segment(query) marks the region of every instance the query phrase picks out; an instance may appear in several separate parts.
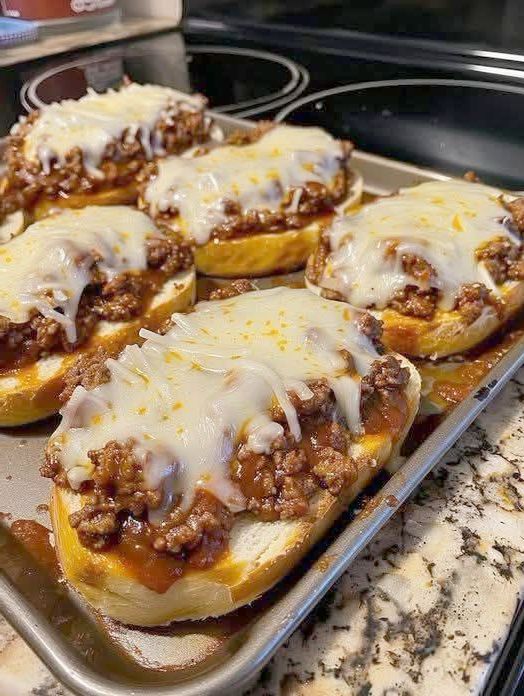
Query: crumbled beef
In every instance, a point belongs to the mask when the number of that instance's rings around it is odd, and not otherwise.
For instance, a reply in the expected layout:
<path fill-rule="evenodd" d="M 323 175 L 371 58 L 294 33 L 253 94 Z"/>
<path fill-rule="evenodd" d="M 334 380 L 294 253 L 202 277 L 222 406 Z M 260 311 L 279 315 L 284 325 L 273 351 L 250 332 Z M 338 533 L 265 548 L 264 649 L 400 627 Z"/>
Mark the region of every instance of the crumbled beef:
<path fill-rule="evenodd" d="M 357 467 L 354 459 L 331 447 L 322 447 L 318 453 L 318 460 L 312 470 L 315 475 L 319 480 L 321 487 L 327 489 L 334 497 L 338 496 L 343 489 L 355 481 L 357 474 Z"/>
<path fill-rule="evenodd" d="M 524 197 L 520 197 L 510 202 L 505 203 L 505 206 L 511 214 L 516 227 L 521 234 L 524 234 Z"/>
<path fill-rule="evenodd" d="M 122 273 L 102 286 L 100 294 L 94 298 L 93 311 L 99 318 L 109 321 L 128 321 L 139 314 L 142 309 L 147 284 L 142 275 L 130 273 Z"/>
<path fill-rule="evenodd" d="M 254 144 L 264 135 L 275 127 L 275 123 L 272 121 L 259 121 L 253 129 L 247 130 L 235 130 L 227 137 L 226 142 L 227 145 L 231 145 L 238 146 Z"/>
<path fill-rule="evenodd" d="M 361 332 L 370 339 L 374 346 L 379 349 L 382 349 L 381 339 L 383 328 L 383 322 L 377 319 L 371 314 L 368 312 L 364 312 L 359 318 L 358 323 L 358 327 Z"/>
<path fill-rule="evenodd" d="M 524 280 L 524 254 L 520 253 L 522 254 L 514 261 L 509 264 L 508 269 L 508 280 Z"/>
<path fill-rule="evenodd" d="M 313 477 L 307 470 L 307 457 L 305 452 L 289 443 L 288 438 L 281 444 L 289 450 L 276 450 L 271 455 L 255 454 L 242 445 L 232 466 L 232 478 L 239 483 L 240 487 L 246 498 L 246 506 L 248 511 L 252 512 L 264 520 L 296 518 L 305 515 L 309 509 L 309 499 L 318 487 Z"/>
<path fill-rule="evenodd" d="M 88 451 L 88 456 L 94 466 L 90 489 L 85 491 L 88 502 L 78 511 L 71 514 L 69 519 L 71 526 L 77 529 L 80 541 L 85 546 L 98 550 L 106 548 L 116 541 L 116 535 L 120 528 L 123 517 L 121 513 L 130 514 L 138 518 L 144 515 L 147 508 L 156 509 L 162 502 L 162 493 L 157 490 L 148 490 L 145 484 L 141 464 L 134 454 L 132 439 L 122 443 L 110 441 L 101 449 Z M 49 448 L 46 453 L 46 461 L 40 472 L 45 476 L 52 477 L 57 485 L 67 485 L 67 479 L 62 470 L 56 450 Z"/>
<path fill-rule="evenodd" d="M 336 422 L 310 417 L 303 422 L 303 436 L 300 443 L 296 443 L 287 430 L 284 437 L 274 442 L 271 454 L 255 454 L 245 446 L 241 446 L 231 468 L 233 480 L 237 481 L 246 498 L 248 510 L 264 520 L 297 518 L 309 513 L 310 498 L 320 489 L 327 490 L 334 496 L 339 495 L 341 491 L 355 480 L 357 470 L 355 461 L 347 455 L 348 441 L 345 429 Z"/>
<path fill-rule="evenodd" d="M 331 189 L 318 182 L 307 182 L 298 189 L 294 188 L 286 190 L 279 210 L 273 210 L 253 209 L 242 211 L 239 206 L 232 201 L 226 200 L 224 207 L 227 216 L 224 222 L 214 227 L 211 232 L 211 238 L 219 240 L 223 240 L 265 233 L 276 233 L 285 230 L 299 229 L 307 225 L 311 217 L 333 213 L 335 205 L 343 200 L 348 190 L 350 178 L 348 172 L 344 169 L 335 177 Z M 297 203 L 293 206 L 294 197 L 297 196 Z M 279 182 L 275 182 L 275 187 L 280 187 Z"/>
<path fill-rule="evenodd" d="M 216 559 L 217 551 L 222 549 L 227 541 L 234 518 L 232 513 L 219 501 L 212 495 L 201 490 L 197 490 L 191 507 L 188 512 L 176 507 L 171 513 L 168 520 L 163 523 L 153 542 L 153 548 L 159 552 L 165 552 L 179 556 L 186 557 L 190 565 L 197 567 L 206 567 Z"/>
<path fill-rule="evenodd" d="M 190 268 L 193 264 L 193 258 L 192 247 L 190 243 L 182 238 L 167 234 L 165 237 L 158 237 L 147 239 L 147 255 L 149 267 L 160 271 L 169 276 L 173 275 L 178 272 Z"/>
<path fill-rule="evenodd" d="M 257 290 L 257 287 L 250 280 L 244 279 L 235 280 L 223 287 L 212 290 L 209 296 L 209 300 L 219 300 L 228 299 L 249 292 Z"/>
<path fill-rule="evenodd" d="M 408 253 L 402 254 L 402 263 L 404 272 L 423 283 L 429 283 L 430 280 L 436 276 L 434 268 L 424 259 L 414 254 Z"/>
<path fill-rule="evenodd" d="M 26 160 L 24 154 L 24 140 L 39 117 L 37 110 L 20 123 L 8 139 L 5 155 L 6 172 L 2 180 L 0 200 L 0 222 L 5 215 L 20 209 L 29 209 L 43 196 L 50 199 L 72 194 L 88 194 L 123 187 L 133 183 L 137 175 L 148 161 L 148 153 L 138 133 L 125 131 L 119 140 L 108 145 L 105 150 L 96 174 L 92 174 L 84 168 L 83 156 L 80 148 L 74 148 L 65 155 L 63 166 L 56 161 L 51 163 L 50 171 L 46 173 L 40 163 Z M 168 154 L 177 154 L 197 143 L 203 142 L 209 139 L 213 121 L 202 111 L 179 110 L 174 103 L 164 111 L 155 128 L 158 142 Z"/>
<path fill-rule="evenodd" d="M 477 250 L 476 254 L 478 261 L 483 261 L 486 268 L 490 273 L 493 279 L 496 284 L 501 284 L 508 280 L 520 280 L 524 279 L 524 264 L 523 251 L 522 247 L 516 245 L 506 238 L 499 237 L 492 240 Z"/>
<path fill-rule="evenodd" d="M 298 187 L 290 187 L 284 190 L 280 181 L 275 180 L 273 184 L 275 192 L 282 198 L 278 209 L 242 209 L 239 201 L 225 197 L 221 202 L 225 218 L 223 222 L 214 226 L 211 232 L 211 240 L 226 240 L 266 233 L 279 233 L 286 230 L 300 229 L 309 224 L 313 216 L 328 215 L 333 214 L 335 206 L 346 198 L 355 174 L 346 165 L 353 145 L 349 142 L 342 142 L 342 152 L 339 171 L 335 174 L 329 186 L 316 181 L 309 181 Z M 227 139 L 227 144 L 241 146 L 254 143 L 275 124 L 262 123 L 254 131 L 234 133 Z M 140 189 L 139 204 L 147 209 L 144 193 L 149 181 L 157 175 L 158 169 L 154 166 L 149 166 L 139 175 Z M 158 220 L 167 224 L 170 218 L 178 214 L 178 210 L 173 207 L 168 210 L 158 214 Z"/>
<path fill-rule="evenodd" d="M 312 283 L 316 285 L 320 285 L 324 271 L 330 252 L 330 247 L 329 234 L 324 232 L 321 236 L 319 243 L 313 254 L 309 257 L 306 268 L 305 274 L 307 279 Z"/>
<path fill-rule="evenodd" d="M 191 245 L 176 238 L 159 238 L 148 240 L 148 266 L 156 270 L 158 275 L 154 277 L 146 272 L 124 272 L 107 281 L 97 265 L 97 258 L 91 269 L 91 284 L 86 287 L 81 297 L 76 317 L 76 329 L 77 337 L 74 343 L 69 342 L 62 324 L 53 319 L 36 314 L 27 322 L 20 324 L 11 323 L 6 317 L 0 317 L 0 368 L 22 366 L 54 351 L 72 352 L 85 342 L 94 330 L 99 320 L 116 321 L 127 321 L 139 315 L 144 310 L 144 305 L 156 288 L 156 284 L 164 277 L 168 277 L 192 264 Z"/>
<path fill-rule="evenodd" d="M 408 285 L 402 290 L 396 292 L 390 301 L 389 306 L 400 313 L 405 315 L 428 319 L 432 317 L 435 311 L 438 299 L 438 292 L 436 288 L 431 288 L 428 290 L 422 290 L 416 286 Z"/>
<path fill-rule="evenodd" d="M 78 536 L 81 543 L 88 548 L 99 551 L 106 549 L 112 544 L 119 529 L 119 523 L 117 513 L 113 502 L 93 502 L 85 505 L 78 511 L 69 515 L 69 522 L 71 526 L 77 530 Z"/>
<path fill-rule="evenodd" d="M 40 467 L 39 471 L 43 477 L 53 479 L 58 485 L 67 485 L 67 480 L 60 463 L 59 450 L 53 443 L 46 448 L 45 453 L 44 461 Z"/>
<path fill-rule="evenodd" d="M 245 212 L 229 216 L 224 222 L 212 228 L 211 239 L 224 240 L 259 234 L 266 232 L 277 232 L 281 231 L 285 228 L 290 229 L 297 229 L 304 225 L 298 214 L 288 215 L 283 211 L 279 210 L 275 211 L 253 209 Z"/>
<path fill-rule="evenodd" d="M 482 283 L 476 283 L 461 286 L 457 295 L 455 303 L 455 308 L 462 316 L 467 324 L 471 324 L 480 317 L 485 306 L 490 305 L 494 307 L 497 312 L 500 312 L 501 308 L 499 304 L 492 295 L 490 290 Z"/>
<path fill-rule="evenodd" d="M 333 409 L 334 403 L 334 398 L 330 387 L 325 379 L 311 380 L 307 385 L 313 393 L 310 398 L 303 400 L 293 391 L 288 391 L 288 396 L 299 418 L 318 413 L 325 413 Z M 271 412 L 271 418 L 277 422 L 283 423 L 286 422 L 286 417 L 279 403 L 273 405 Z"/>
<path fill-rule="evenodd" d="M 144 481 L 142 467 L 133 450 L 134 443 L 131 439 L 123 443 L 111 441 L 98 450 L 92 450 L 87 453 L 94 466 L 92 477 L 94 494 L 101 498 L 113 500 L 118 512 L 125 510 L 138 517 L 144 513 L 146 507 L 155 508 L 160 505 L 162 498 L 161 493 L 156 490 L 148 490 Z"/>
<path fill-rule="evenodd" d="M 91 333 L 97 321 L 97 317 L 91 310 L 92 298 L 85 292 L 80 301 L 76 318 L 77 341 L 73 343 L 69 341 L 63 326 L 55 320 L 38 314 L 33 316 L 29 321 L 21 324 L 12 323 L 4 317 L 0 317 L 0 368 L 11 367 L 16 367 L 34 360 L 53 351 L 73 352 Z"/>
<path fill-rule="evenodd" d="M 64 386 L 59 398 L 62 403 L 65 403 L 71 396 L 76 387 L 80 385 L 89 390 L 109 381 L 110 373 L 105 363 L 110 356 L 104 348 L 99 347 L 94 351 L 81 355 L 68 370 L 64 378 Z"/>
<path fill-rule="evenodd" d="M 84 492 L 88 501 L 80 510 L 70 515 L 69 522 L 77 531 L 80 542 L 85 546 L 97 550 L 103 550 L 118 542 L 118 538 L 129 515 L 146 523 L 145 516 L 147 510 L 158 508 L 163 500 L 161 490 L 148 490 L 143 477 L 142 465 L 133 452 L 134 443 L 131 439 L 123 443 L 111 441 L 98 450 L 89 451 L 88 455 L 94 466 L 90 488 Z M 228 533 L 233 521 L 233 514 L 212 495 L 203 491 L 197 491 L 193 503 L 187 511 L 177 507 L 171 512 L 168 518 L 155 532 L 151 540 L 151 551 L 164 552 L 183 557 L 193 566 L 204 567 L 213 562 L 227 541 Z M 67 485 L 56 450 L 49 448 L 46 454 L 46 461 L 40 472 L 45 476 L 51 477 L 61 485 Z"/>
<path fill-rule="evenodd" d="M 343 190 L 338 192 L 331 191 L 322 183 L 313 181 L 307 182 L 301 187 L 289 189 L 283 199 L 282 204 L 282 208 L 287 208 L 293 205 L 296 196 L 297 199 L 296 208 L 295 212 L 304 215 L 315 215 L 332 212 L 336 199 L 342 198 L 345 191 L 345 182 L 343 178 L 341 183 L 338 179 L 335 183 L 342 186 Z"/>
<path fill-rule="evenodd" d="M 373 394 L 378 393 L 392 391 L 397 391 L 404 388 L 409 381 L 410 374 L 408 367 L 403 367 L 398 359 L 390 354 L 373 362 L 370 372 L 362 378 L 361 385 L 361 398 L 362 404 L 365 404 Z"/>

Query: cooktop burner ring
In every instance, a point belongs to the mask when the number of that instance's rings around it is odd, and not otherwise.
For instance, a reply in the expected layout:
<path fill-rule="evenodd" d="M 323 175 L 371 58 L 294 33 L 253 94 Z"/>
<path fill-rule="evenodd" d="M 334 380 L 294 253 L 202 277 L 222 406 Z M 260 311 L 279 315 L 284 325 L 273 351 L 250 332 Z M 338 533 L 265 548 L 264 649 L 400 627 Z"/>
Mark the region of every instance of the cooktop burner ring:
<path fill-rule="evenodd" d="M 238 117 L 246 117 L 254 115 L 263 109 L 276 108 L 291 101 L 303 93 L 309 83 L 309 71 L 303 66 L 279 54 L 266 51 L 236 47 L 217 45 L 196 44 L 188 47 L 188 58 L 193 53 L 199 54 L 212 53 L 227 55 L 227 54 L 257 58 L 277 63 L 288 69 L 290 74 L 290 81 L 277 92 L 237 103 L 212 108 L 218 113 L 232 113 Z"/>
<path fill-rule="evenodd" d="M 185 54 L 186 62 L 190 63 L 193 55 L 213 54 L 239 56 L 271 62 L 280 65 L 289 72 L 289 78 L 286 84 L 276 91 L 258 97 L 224 105 L 212 107 L 216 113 L 229 113 L 241 117 L 253 116 L 257 113 L 282 106 L 297 98 L 305 90 L 309 83 L 309 73 L 307 69 L 282 55 L 259 50 L 228 46 L 199 44 L 188 46 Z M 85 57 L 51 67 L 32 77 L 23 84 L 19 95 L 22 106 L 29 112 L 46 106 L 48 102 L 43 101 L 38 95 L 38 89 L 44 82 L 65 71 L 106 61 L 110 55 L 106 54 L 97 58 L 91 57 Z"/>
<path fill-rule="evenodd" d="M 275 118 L 278 123 L 286 119 L 299 125 L 322 126 L 339 138 L 353 140 L 363 151 L 430 168 L 452 176 L 462 177 L 467 171 L 474 171 L 484 183 L 519 191 L 524 188 L 524 177 L 520 165 L 524 157 L 524 143 L 521 136 L 520 117 L 524 103 L 524 87 L 493 82 L 446 78 L 414 78 L 357 82 L 319 91 L 296 100 L 279 111 Z"/>
<path fill-rule="evenodd" d="M 276 114 L 275 121 L 281 122 L 299 108 L 309 103 L 340 94 L 377 88 L 390 87 L 417 86 L 442 86 L 474 88 L 513 93 L 524 95 L 524 87 L 513 85 L 496 83 L 484 81 L 436 78 L 413 78 L 405 79 L 382 80 L 353 83 L 330 88 L 307 95 L 287 105 Z"/>

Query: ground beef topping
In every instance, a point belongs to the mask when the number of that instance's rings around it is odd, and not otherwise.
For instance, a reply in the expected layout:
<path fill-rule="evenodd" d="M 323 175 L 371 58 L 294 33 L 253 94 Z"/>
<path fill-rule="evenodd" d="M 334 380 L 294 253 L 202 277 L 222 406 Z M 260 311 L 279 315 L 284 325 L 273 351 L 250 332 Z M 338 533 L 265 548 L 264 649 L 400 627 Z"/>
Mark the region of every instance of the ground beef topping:
<path fill-rule="evenodd" d="M 402 260 L 403 270 L 408 274 L 420 282 L 426 284 L 436 277 L 435 269 L 424 259 L 413 254 L 407 253 L 402 255 L 401 260 Z"/>
<path fill-rule="evenodd" d="M 258 290 L 254 283 L 247 279 L 237 279 L 223 287 L 212 290 L 209 296 L 209 300 L 220 300 L 227 299 L 244 294 L 245 293 Z"/>
<path fill-rule="evenodd" d="M 185 557 L 189 556 L 190 564 L 195 567 L 206 567 L 212 564 L 216 558 L 217 551 L 221 551 L 227 542 L 234 518 L 232 513 L 223 504 L 210 494 L 204 491 L 197 491 L 192 505 L 188 513 L 178 508 L 171 512 L 168 519 L 163 523 L 154 538 L 153 545 L 154 550 L 158 552 L 166 552 L 173 555 Z"/>
<path fill-rule="evenodd" d="M 422 290 L 416 286 L 408 285 L 402 290 L 396 292 L 391 300 L 389 304 L 390 307 L 402 314 L 419 318 L 430 319 L 435 312 L 438 300 L 438 292 L 434 287 L 427 290 Z"/>
<path fill-rule="evenodd" d="M 262 209 L 243 209 L 237 200 L 226 199 L 222 201 L 223 211 L 227 217 L 223 223 L 217 225 L 211 230 L 210 239 L 219 241 L 266 233 L 277 233 L 287 230 L 300 229 L 311 222 L 311 218 L 333 214 L 336 205 L 342 202 L 347 196 L 355 174 L 343 163 L 339 172 L 335 175 L 332 185 L 328 187 L 316 181 L 311 181 L 298 188 L 292 187 L 282 192 L 283 196 L 278 210 Z M 225 144 L 239 146 L 253 144 L 276 125 L 271 122 L 262 122 L 252 130 L 245 132 L 235 132 L 228 137 Z M 148 207 L 145 201 L 145 194 L 148 184 L 159 173 L 155 163 L 149 163 L 140 173 L 137 178 L 139 182 L 139 204 L 143 209 Z M 167 211 L 158 213 L 157 218 L 167 224 L 179 212 L 174 207 Z M 343 159 L 348 159 L 354 145 L 348 141 L 342 141 Z M 207 153 L 204 149 L 201 153 L 194 152 L 193 156 Z M 283 187 L 277 181 L 276 186 Z"/>
<path fill-rule="evenodd" d="M 325 230 L 321 235 L 318 246 L 314 252 L 309 258 L 307 264 L 305 274 L 307 279 L 312 283 L 316 285 L 320 285 L 324 272 L 327 261 L 331 251 L 330 247 L 329 234 Z"/>
<path fill-rule="evenodd" d="M 308 382 L 308 387 L 312 392 L 312 396 L 308 399 L 303 400 L 294 392 L 288 392 L 288 396 L 299 418 L 319 413 L 326 415 L 334 408 L 334 396 L 326 380 L 320 379 Z M 275 403 L 271 410 L 271 417 L 274 421 L 282 423 L 286 422 L 286 417 L 280 405 Z"/>
<path fill-rule="evenodd" d="M 524 259 L 522 247 L 517 246 L 507 239 L 499 237 L 491 241 L 479 249 L 476 254 L 478 260 L 483 262 L 496 284 L 500 285 L 508 280 L 524 280 Z"/>
<path fill-rule="evenodd" d="M 272 121 L 259 121 L 254 128 L 247 130 L 236 130 L 229 134 L 226 140 L 226 144 L 237 146 L 248 145 L 256 143 L 264 135 L 274 128 L 276 124 Z"/>
<path fill-rule="evenodd" d="M 131 183 L 148 160 L 148 155 L 141 141 L 138 133 L 124 132 L 119 141 L 108 145 L 98 168 L 101 174 L 91 174 L 84 168 L 82 151 L 75 147 L 67 155 L 63 166 L 53 163 L 49 172 L 44 171 L 40 163 L 27 161 L 24 156 L 24 138 L 38 118 L 38 112 L 32 112 L 9 137 L 4 159 L 7 166 L 0 188 L 0 222 L 6 215 L 19 209 L 30 209 L 37 201 L 39 197 L 54 198 L 65 195 L 92 193 L 126 186 Z M 155 127 L 163 147 L 167 154 L 177 154 L 197 143 L 204 142 L 210 138 L 212 123 L 202 111 L 180 111 L 174 119 L 168 111 Z"/>
<path fill-rule="evenodd" d="M 167 232 L 165 237 L 158 237 L 150 238 L 147 243 L 147 255 L 148 267 L 160 271 L 169 276 L 173 275 L 178 272 L 189 269 L 193 264 L 193 253 L 191 244 L 186 240 L 179 236 L 175 236 L 171 233 Z"/>
<path fill-rule="evenodd" d="M 460 289 L 455 302 L 455 308 L 462 316 L 467 324 L 471 324 L 481 316 L 484 308 L 489 305 L 493 306 L 499 314 L 502 308 L 500 303 L 493 296 L 490 290 L 483 284 L 479 283 L 463 285 Z"/>
<path fill-rule="evenodd" d="M 405 387 L 409 381 L 410 374 L 408 367 L 403 367 L 398 359 L 392 355 L 388 355 L 383 358 L 374 362 L 369 373 L 363 377 L 361 384 L 361 395 L 362 403 L 365 404 L 373 394 L 393 391 L 397 391 Z"/>
<path fill-rule="evenodd" d="M 211 239 L 223 240 L 265 233 L 276 233 L 286 230 L 299 229 L 307 225 L 311 217 L 332 214 L 336 204 L 342 201 L 346 194 L 348 179 L 345 173 L 341 172 L 340 176 L 336 177 L 332 192 L 323 184 L 316 182 L 308 182 L 299 189 L 289 189 L 283 199 L 280 210 L 263 210 L 255 209 L 243 211 L 236 202 L 228 200 L 224 202 L 224 211 L 228 217 L 222 224 L 215 226 L 211 232 Z M 295 209 L 291 213 L 288 209 L 297 190 L 298 202 Z"/>
<path fill-rule="evenodd" d="M 156 272 L 125 272 L 109 280 L 98 270 L 96 262 L 91 270 L 92 283 L 86 287 L 80 300 L 76 318 L 77 339 L 75 343 L 69 343 L 63 325 L 53 319 L 36 314 L 27 322 L 20 324 L 13 323 L 4 317 L 0 317 L 0 369 L 11 369 L 34 361 L 43 356 L 56 351 L 73 352 L 88 339 L 94 330 L 99 320 L 116 321 L 128 321 L 141 313 L 150 297 L 161 285 L 165 279 L 192 265 L 192 249 L 188 242 L 175 237 L 165 238 L 149 238 L 147 248 L 148 266 Z"/>
<path fill-rule="evenodd" d="M 271 454 L 257 454 L 242 445 L 231 467 L 233 481 L 237 481 L 247 501 L 247 509 L 264 520 L 287 519 L 300 517 L 309 513 L 310 499 L 319 489 L 327 490 L 334 496 L 340 495 L 341 490 L 353 482 L 357 474 L 357 463 L 347 454 L 348 436 L 344 428 L 336 422 L 317 417 L 303 419 L 302 426 L 303 435 L 301 443 L 296 443 L 288 431 L 273 444 Z"/>
<path fill-rule="evenodd" d="M 64 380 L 64 387 L 59 397 L 61 402 L 64 403 L 71 397 L 73 392 L 77 386 L 82 386 L 89 391 L 100 385 L 109 381 L 110 373 L 105 363 L 110 356 L 104 348 L 98 347 L 95 351 L 83 354 L 79 357 L 65 375 Z"/>
<path fill-rule="evenodd" d="M 94 467 L 90 482 L 85 483 L 80 492 L 87 497 L 86 505 L 70 516 L 70 523 L 77 531 L 81 544 L 100 551 L 116 544 L 126 533 L 126 520 L 135 519 L 148 528 L 146 538 L 150 553 L 164 554 L 197 567 L 206 567 L 215 561 L 226 545 L 235 515 L 211 494 L 203 490 L 197 490 L 190 508 L 186 511 L 176 504 L 165 520 L 156 527 L 148 523 L 146 512 L 161 507 L 163 498 L 159 491 L 146 489 L 141 463 L 134 453 L 134 442 L 130 440 L 123 443 L 112 441 L 101 448 L 87 453 Z M 293 391 L 288 394 L 298 413 L 303 437 L 298 443 L 288 430 L 283 413 L 277 405 L 272 408 L 271 417 L 284 425 L 283 434 L 274 441 L 268 453 L 261 454 L 252 452 L 245 443 L 240 445 L 230 465 L 231 477 L 245 497 L 247 510 L 263 520 L 294 519 L 309 514 L 312 499 L 320 490 L 336 497 L 356 480 L 360 468 L 371 463 L 354 459 L 348 454 L 351 438 L 349 431 L 337 421 L 334 396 L 325 379 L 307 383 L 313 395 L 302 402 Z M 370 372 L 362 381 L 362 414 L 372 409 L 377 398 L 384 400 L 402 395 L 409 379 L 409 371 L 393 356 L 389 355 L 374 362 Z M 58 485 L 68 485 L 60 465 L 58 450 L 49 447 L 41 474 L 53 478 Z M 376 326 L 370 322 L 371 329 L 376 333 Z"/>
<path fill-rule="evenodd" d="M 524 233 L 524 197 L 520 197 L 510 202 L 505 203 L 505 206 L 512 216 L 514 224 L 522 236 Z"/>
<path fill-rule="evenodd" d="M 81 543 L 88 547 L 98 549 L 106 548 L 114 542 L 114 535 L 118 532 L 120 525 L 119 513 L 128 512 L 136 517 L 142 516 L 148 508 L 156 509 L 160 504 L 163 496 L 157 491 L 148 490 L 144 482 L 142 468 L 133 451 L 134 442 L 130 440 L 123 443 L 111 441 L 101 449 L 89 451 L 88 456 L 94 466 L 92 477 L 92 487 L 88 496 L 89 502 L 70 516 L 70 524 L 77 530 Z M 52 473 L 56 468 L 51 454 L 47 468 L 41 471 L 45 475 Z"/>
<path fill-rule="evenodd" d="M 382 353 L 383 347 L 381 341 L 383 330 L 383 322 L 377 319 L 371 314 L 369 312 L 365 312 L 360 317 L 358 321 L 358 327 L 361 332 L 370 339 L 374 346 Z"/>

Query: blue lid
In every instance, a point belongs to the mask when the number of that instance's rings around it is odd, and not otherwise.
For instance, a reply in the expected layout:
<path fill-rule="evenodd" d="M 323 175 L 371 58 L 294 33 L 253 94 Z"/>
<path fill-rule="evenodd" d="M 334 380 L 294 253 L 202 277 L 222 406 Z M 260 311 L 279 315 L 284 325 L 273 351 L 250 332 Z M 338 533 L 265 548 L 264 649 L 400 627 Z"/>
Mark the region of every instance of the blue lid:
<path fill-rule="evenodd" d="M 0 17 L 0 45 L 4 46 L 38 39 L 38 27 L 34 22 L 12 18 Z"/>

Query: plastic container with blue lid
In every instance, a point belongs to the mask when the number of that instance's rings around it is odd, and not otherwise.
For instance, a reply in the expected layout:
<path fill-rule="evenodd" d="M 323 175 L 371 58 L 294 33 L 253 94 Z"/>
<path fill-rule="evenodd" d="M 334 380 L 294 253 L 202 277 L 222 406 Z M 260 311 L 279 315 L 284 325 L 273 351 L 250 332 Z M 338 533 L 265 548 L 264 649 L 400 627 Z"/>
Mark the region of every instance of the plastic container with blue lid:
<path fill-rule="evenodd" d="M 34 22 L 5 17 L 0 17 L 0 46 L 3 47 L 33 41 L 38 38 L 38 26 Z"/>

